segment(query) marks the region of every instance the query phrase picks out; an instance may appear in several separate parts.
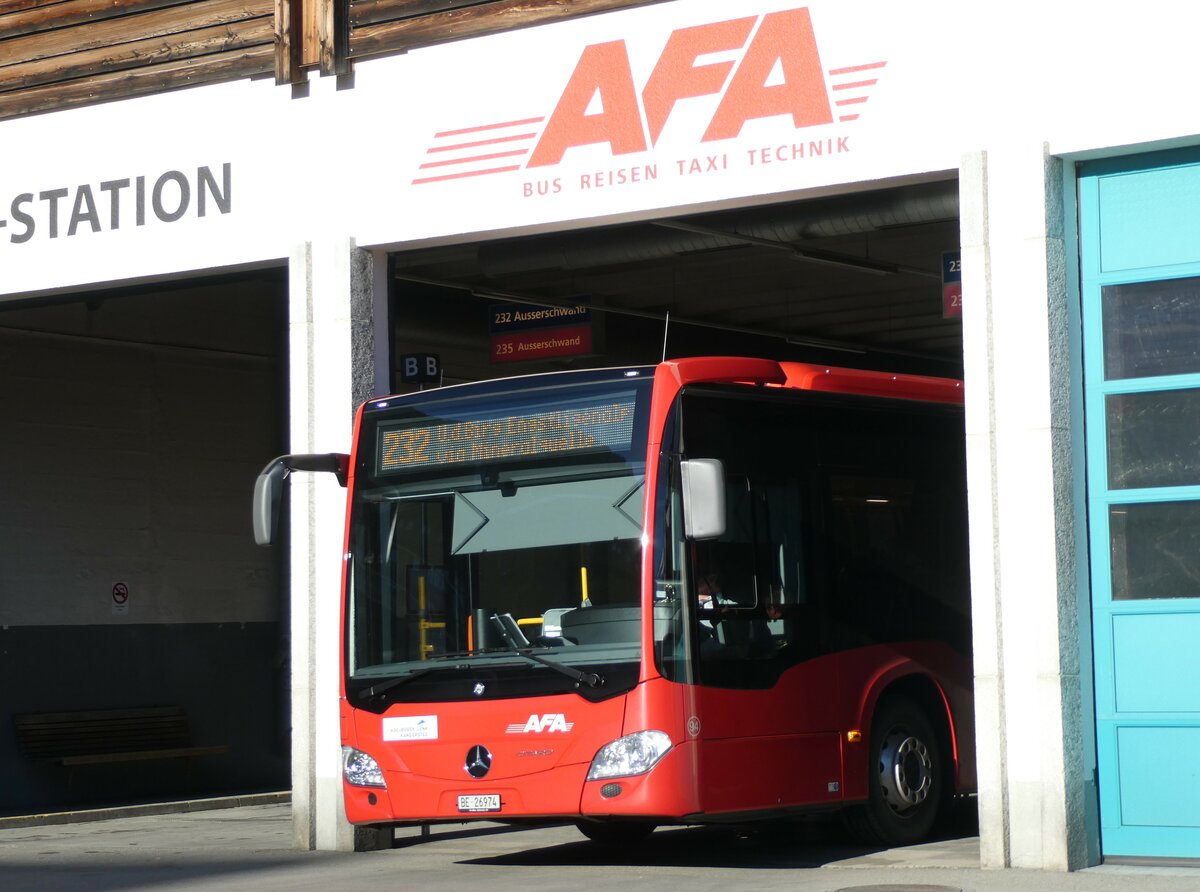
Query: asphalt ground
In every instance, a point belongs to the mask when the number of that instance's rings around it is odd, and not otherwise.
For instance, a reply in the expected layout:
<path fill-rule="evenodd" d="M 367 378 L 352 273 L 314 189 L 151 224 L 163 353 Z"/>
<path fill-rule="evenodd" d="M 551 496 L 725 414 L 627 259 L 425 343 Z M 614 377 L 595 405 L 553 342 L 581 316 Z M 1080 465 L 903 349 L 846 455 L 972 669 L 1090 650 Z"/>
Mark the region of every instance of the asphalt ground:
<path fill-rule="evenodd" d="M 291 812 L 285 796 L 170 804 L 166 806 L 0 819 L 0 890 L 257 890 L 463 890 L 563 892 L 628 892 L 631 883 L 650 883 L 655 890 L 802 890 L 873 892 L 945 892 L 975 890 L 1115 892 L 1200 890 L 1200 866 L 1102 866 L 1072 873 L 979 869 L 978 836 L 952 831 L 931 843 L 901 849 L 865 850 L 852 844 L 835 821 L 818 820 L 753 829 L 661 828 L 643 844 L 616 850 L 588 842 L 571 826 L 520 828 L 499 824 L 436 825 L 424 836 L 419 828 L 400 828 L 391 850 L 355 853 L 301 851 L 292 847 Z"/>

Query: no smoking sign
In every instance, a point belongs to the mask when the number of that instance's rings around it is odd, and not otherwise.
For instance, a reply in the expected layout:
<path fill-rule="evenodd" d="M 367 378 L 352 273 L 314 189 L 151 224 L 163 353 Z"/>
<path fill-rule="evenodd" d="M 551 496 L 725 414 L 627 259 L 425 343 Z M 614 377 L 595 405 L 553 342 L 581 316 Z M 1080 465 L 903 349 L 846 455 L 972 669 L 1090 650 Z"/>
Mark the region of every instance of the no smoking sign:
<path fill-rule="evenodd" d="M 124 615 L 128 613 L 129 588 L 127 584 L 123 582 L 116 582 L 112 588 L 112 611 L 114 615 Z"/>

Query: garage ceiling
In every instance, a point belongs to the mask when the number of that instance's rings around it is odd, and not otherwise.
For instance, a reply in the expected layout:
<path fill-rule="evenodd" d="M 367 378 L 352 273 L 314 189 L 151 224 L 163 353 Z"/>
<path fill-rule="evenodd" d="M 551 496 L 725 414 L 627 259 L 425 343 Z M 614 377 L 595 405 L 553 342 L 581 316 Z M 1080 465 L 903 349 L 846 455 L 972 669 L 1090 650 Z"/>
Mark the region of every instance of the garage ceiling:
<path fill-rule="evenodd" d="M 960 319 L 942 317 L 941 253 L 958 249 L 957 182 L 943 181 L 806 201 L 561 233 L 399 253 L 393 259 L 399 289 L 451 288 L 487 299 L 511 299 L 551 305 L 588 304 L 623 316 L 652 320 L 658 328 L 669 312 L 672 326 L 696 326 L 734 336 L 760 334 L 791 349 L 818 349 L 822 360 L 851 365 L 914 369 L 936 374 L 961 375 L 962 345 Z"/>

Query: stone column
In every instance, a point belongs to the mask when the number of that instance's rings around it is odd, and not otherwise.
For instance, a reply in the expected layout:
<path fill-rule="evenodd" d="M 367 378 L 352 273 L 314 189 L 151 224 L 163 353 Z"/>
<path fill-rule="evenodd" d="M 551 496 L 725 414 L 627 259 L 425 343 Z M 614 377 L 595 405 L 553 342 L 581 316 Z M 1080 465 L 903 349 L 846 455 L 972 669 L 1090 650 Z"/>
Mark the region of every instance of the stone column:
<path fill-rule="evenodd" d="M 1086 562 L 1080 557 L 1082 493 L 1075 470 L 1082 474 L 1081 411 L 1075 404 L 1079 386 L 1078 335 L 1071 316 L 1078 294 L 1064 236 L 1064 167 L 1038 144 L 999 148 L 965 157 L 960 174 L 968 476 L 981 850 L 982 865 L 1071 871 L 1096 862 L 1094 790 L 1086 753 L 1092 734 L 1090 700 L 1090 634 L 1086 618 Z"/>
<path fill-rule="evenodd" d="M 345 818 L 341 789 L 339 701 L 340 675 L 340 614 L 346 493 L 331 474 L 297 473 L 289 475 L 291 534 L 292 796 L 294 840 L 299 849 L 354 850 L 357 836 Z M 355 407 L 386 388 L 388 362 L 386 332 L 387 302 L 386 257 L 358 249 L 351 239 L 333 239 L 299 246 L 291 256 L 289 268 L 290 451 L 294 453 L 350 452 Z"/>

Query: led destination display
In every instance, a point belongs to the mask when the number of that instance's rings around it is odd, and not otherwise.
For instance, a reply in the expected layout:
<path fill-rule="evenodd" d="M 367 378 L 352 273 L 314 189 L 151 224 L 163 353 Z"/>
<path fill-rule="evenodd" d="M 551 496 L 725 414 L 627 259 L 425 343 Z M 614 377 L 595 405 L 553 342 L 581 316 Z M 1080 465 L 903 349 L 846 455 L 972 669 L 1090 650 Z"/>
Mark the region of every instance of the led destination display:
<path fill-rule="evenodd" d="M 433 419 L 426 417 L 379 425 L 377 474 L 442 466 L 535 457 L 559 457 L 601 451 L 627 452 L 631 448 L 635 413 L 635 395 L 629 393 L 616 396 L 609 395 L 554 408 L 541 406 L 525 411 L 467 420 Z"/>

